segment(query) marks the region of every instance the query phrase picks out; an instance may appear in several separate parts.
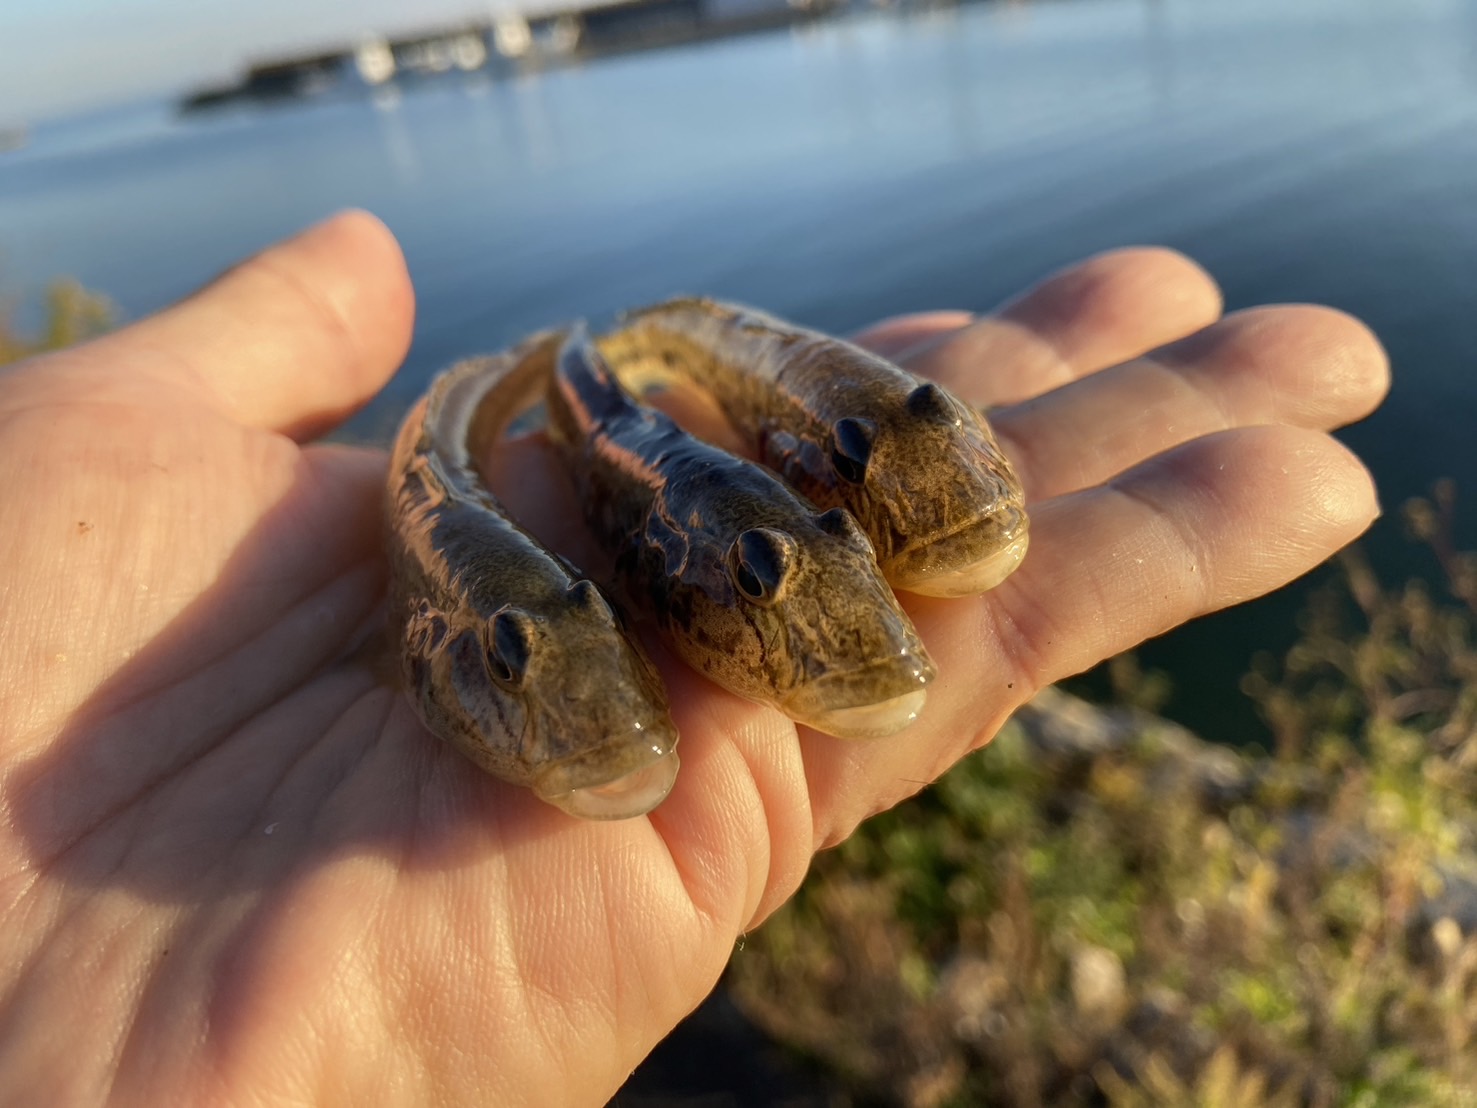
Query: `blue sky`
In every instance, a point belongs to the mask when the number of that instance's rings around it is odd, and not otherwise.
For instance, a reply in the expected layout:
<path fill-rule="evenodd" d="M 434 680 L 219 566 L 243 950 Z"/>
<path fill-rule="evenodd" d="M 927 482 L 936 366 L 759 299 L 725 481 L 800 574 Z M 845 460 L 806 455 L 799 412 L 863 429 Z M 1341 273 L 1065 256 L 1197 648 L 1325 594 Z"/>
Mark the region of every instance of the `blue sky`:
<path fill-rule="evenodd" d="M 365 33 L 429 26 L 516 5 L 484 0 L 0 0 L 0 126 L 38 119 L 86 107 L 225 79 L 237 73 L 246 59 L 265 53 L 350 41 Z"/>

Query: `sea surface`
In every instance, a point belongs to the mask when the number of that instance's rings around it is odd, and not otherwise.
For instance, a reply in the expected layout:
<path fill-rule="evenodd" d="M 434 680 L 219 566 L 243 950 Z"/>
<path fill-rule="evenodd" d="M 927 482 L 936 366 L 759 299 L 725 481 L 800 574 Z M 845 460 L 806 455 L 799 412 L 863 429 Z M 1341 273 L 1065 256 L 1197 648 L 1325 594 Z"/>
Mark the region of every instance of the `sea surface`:
<path fill-rule="evenodd" d="M 854 14 L 799 28 L 639 54 L 503 81 L 471 75 L 401 89 L 179 116 L 170 102 L 134 104 L 36 126 L 25 148 L 0 155 L 0 293 L 26 304 L 52 276 L 73 275 L 136 318 L 169 302 L 263 244 L 349 204 L 376 211 L 403 242 L 420 300 L 414 347 L 400 375 L 350 430 L 381 438 L 437 366 L 577 315 L 600 321 L 617 309 L 688 290 L 745 300 L 820 327 L 843 332 L 890 313 L 942 306 L 985 309 L 1067 262 L 1116 245 L 1162 242 L 1191 254 L 1223 284 L 1230 309 L 1276 300 L 1331 303 L 1365 318 L 1391 351 L 1397 387 L 1382 411 L 1343 436 L 1375 468 L 1388 514 L 1368 543 L 1379 567 L 1396 576 L 1426 563 L 1400 536 L 1398 505 L 1446 475 L 1474 494 L 1461 513 L 1461 538 L 1477 538 L 1477 342 L 1477 0 L 1052 0 Z M 1235 681 L 1253 652 L 1287 645 L 1304 585 L 1150 643 L 1143 661 L 1169 669 L 1178 689 L 1169 711 L 1217 738 L 1244 739 L 1254 718 Z"/>

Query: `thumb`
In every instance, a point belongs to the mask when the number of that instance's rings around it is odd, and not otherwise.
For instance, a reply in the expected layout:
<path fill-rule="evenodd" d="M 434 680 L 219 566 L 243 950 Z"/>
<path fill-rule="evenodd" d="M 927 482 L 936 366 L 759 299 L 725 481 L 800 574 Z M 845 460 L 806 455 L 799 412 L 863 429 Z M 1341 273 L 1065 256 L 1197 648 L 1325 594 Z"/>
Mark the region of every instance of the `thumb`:
<path fill-rule="evenodd" d="M 187 374 L 238 422 L 306 439 L 332 428 L 369 399 L 398 368 L 410 343 L 414 309 L 413 292 L 401 250 L 387 227 L 367 212 L 349 211 L 334 216 L 247 259 L 177 305 L 97 341 L 90 352 L 93 356 L 125 362 L 146 358 L 157 372 Z M 161 368 L 159 352 L 173 357 Z"/>

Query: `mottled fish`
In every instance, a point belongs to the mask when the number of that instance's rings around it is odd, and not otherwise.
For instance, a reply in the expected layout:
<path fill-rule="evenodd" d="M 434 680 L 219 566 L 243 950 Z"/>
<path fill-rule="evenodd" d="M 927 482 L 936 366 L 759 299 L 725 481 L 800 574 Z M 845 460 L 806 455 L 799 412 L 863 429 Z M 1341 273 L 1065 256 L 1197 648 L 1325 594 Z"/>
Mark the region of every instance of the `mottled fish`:
<path fill-rule="evenodd" d="M 1022 487 L 980 412 L 946 391 L 853 344 L 790 324 L 750 308 L 687 297 L 631 313 L 618 328 L 598 339 L 598 347 L 622 382 L 638 388 L 656 381 L 680 380 L 710 395 L 763 461 L 818 506 L 848 508 L 871 539 L 884 575 L 895 588 L 935 596 L 974 595 L 995 586 L 1023 560 L 1029 538 Z"/>
<path fill-rule="evenodd" d="M 560 445 L 594 535 L 615 558 L 625 589 L 653 612 L 660 632 L 687 663 L 730 691 L 775 706 L 797 721 L 833 735 L 861 737 L 894 733 L 916 718 L 935 670 L 921 640 L 879 572 L 871 544 L 845 509 L 819 510 L 763 468 L 692 437 L 665 414 L 633 401 L 581 329 L 572 332 L 561 350 L 548 397 L 550 437 Z"/>
<path fill-rule="evenodd" d="M 522 786 L 574 816 L 599 820 L 645 814 L 667 795 L 678 771 L 677 736 L 658 674 L 603 591 L 512 521 L 480 477 L 474 461 L 502 434 L 513 415 L 543 394 L 558 336 L 540 335 L 508 353 L 465 360 L 439 376 L 405 418 L 393 451 L 387 487 L 388 543 L 404 682 L 425 725 L 488 772 Z"/>

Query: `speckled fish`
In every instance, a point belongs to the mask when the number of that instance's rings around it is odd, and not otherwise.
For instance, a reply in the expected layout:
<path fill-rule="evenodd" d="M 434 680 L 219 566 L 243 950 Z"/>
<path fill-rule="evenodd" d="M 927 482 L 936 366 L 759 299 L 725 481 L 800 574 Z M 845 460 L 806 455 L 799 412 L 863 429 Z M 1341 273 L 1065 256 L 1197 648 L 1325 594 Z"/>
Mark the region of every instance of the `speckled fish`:
<path fill-rule="evenodd" d="M 560 445 L 594 535 L 614 557 L 628 592 L 652 609 L 659 629 L 685 662 L 734 693 L 774 705 L 793 719 L 829 734 L 851 737 L 891 734 L 917 718 L 935 670 L 916 632 L 879 573 L 871 544 L 846 510 L 819 511 L 763 468 L 685 434 L 666 414 L 636 403 L 614 378 L 582 329 L 572 332 L 560 353 L 548 398 L 550 437 Z"/>
<path fill-rule="evenodd" d="M 387 486 L 388 537 L 395 618 L 400 629 L 403 677 L 413 703 L 428 728 L 490 773 L 521 786 L 575 816 L 597 819 L 625 818 L 648 812 L 668 794 L 678 769 L 677 737 L 659 676 L 601 589 L 515 524 L 482 482 L 473 461 L 505 430 L 509 418 L 546 388 L 556 337 L 541 335 L 509 353 L 464 361 L 442 374 L 406 417 L 393 450 Z"/>
<path fill-rule="evenodd" d="M 1029 539 L 1022 487 L 980 412 L 945 391 L 852 344 L 795 326 L 749 308 L 686 297 L 627 315 L 619 328 L 599 338 L 598 347 L 622 382 L 638 387 L 676 378 L 709 394 L 764 462 L 817 505 L 851 510 L 872 541 L 884 576 L 897 589 L 937 596 L 972 595 L 994 587 L 1021 563 Z"/>

